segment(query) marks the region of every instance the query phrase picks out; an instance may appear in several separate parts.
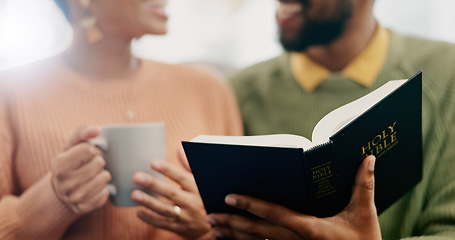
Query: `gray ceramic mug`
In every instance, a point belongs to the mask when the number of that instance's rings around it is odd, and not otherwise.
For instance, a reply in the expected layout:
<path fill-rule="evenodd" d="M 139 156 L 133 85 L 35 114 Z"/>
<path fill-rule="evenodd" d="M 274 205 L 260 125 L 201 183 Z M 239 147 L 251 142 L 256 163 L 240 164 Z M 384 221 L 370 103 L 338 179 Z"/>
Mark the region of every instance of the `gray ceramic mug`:
<path fill-rule="evenodd" d="M 152 160 L 165 160 L 165 127 L 163 122 L 117 125 L 109 125 L 101 127 L 101 134 L 95 139 L 89 141 L 103 151 L 103 156 L 106 162 L 106 169 L 112 174 L 112 180 L 108 187 L 112 203 L 117 206 L 134 206 L 139 205 L 131 200 L 131 193 L 136 189 L 140 189 L 152 195 L 156 195 L 145 190 L 134 184 L 132 177 L 136 172 L 141 171 L 160 178 L 163 176 L 149 167 Z"/>

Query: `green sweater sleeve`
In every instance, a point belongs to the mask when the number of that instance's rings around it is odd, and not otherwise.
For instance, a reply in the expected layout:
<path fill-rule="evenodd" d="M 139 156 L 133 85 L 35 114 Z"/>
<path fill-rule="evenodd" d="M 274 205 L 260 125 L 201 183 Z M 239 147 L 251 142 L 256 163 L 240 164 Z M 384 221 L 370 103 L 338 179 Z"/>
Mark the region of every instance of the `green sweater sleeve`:
<path fill-rule="evenodd" d="M 452 173 L 455 168 L 455 128 L 448 126 L 445 136 L 438 141 L 443 143 L 439 148 L 435 148 L 437 146 L 430 146 L 440 151 L 438 152 L 432 152 L 435 161 L 432 163 L 425 162 L 424 179 L 420 185 L 412 194 L 413 196 L 409 197 L 410 202 L 405 206 L 400 206 L 401 211 L 392 209 L 393 214 L 380 219 L 384 226 L 381 227 L 384 233 L 384 239 L 395 239 L 392 237 L 387 237 L 389 233 L 385 233 L 387 224 L 383 221 L 388 221 L 393 222 L 394 215 L 397 216 L 400 212 L 404 215 L 415 215 L 415 217 L 410 217 L 402 220 L 403 228 L 397 228 L 402 231 L 401 236 L 412 235 L 416 237 L 401 238 L 404 239 L 426 239 L 430 240 L 443 239 L 455 239 L 455 174 Z M 429 160 L 428 156 L 425 160 Z"/>

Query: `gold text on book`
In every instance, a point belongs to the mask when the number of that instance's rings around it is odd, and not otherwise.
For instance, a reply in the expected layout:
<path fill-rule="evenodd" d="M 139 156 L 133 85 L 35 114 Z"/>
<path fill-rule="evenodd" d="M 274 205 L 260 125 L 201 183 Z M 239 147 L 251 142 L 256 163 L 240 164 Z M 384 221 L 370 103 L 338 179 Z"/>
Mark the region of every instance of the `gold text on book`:
<path fill-rule="evenodd" d="M 312 180 L 314 191 L 314 196 L 316 199 L 322 197 L 326 196 L 335 192 L 335 185 L 333 184 L 334 178 L 333 164 L 332 162 L 328 162 L 328 163 L 323 164 L 310 169 L 312 176 Z"/>
<path fill-rule="evenodd" d="M 369 155 L 375 155 L 377 158 L 389 150 L 398 143 L 397 133 L 397 129 L 395 127 L 397 122 L 395 122 L 389 126 L 377 135 L 370 141 L 364 146 L 362 148 L 362 154 L 363 158 L 365 158 Z"/>
<path fill-rule="evenodd" d="M 313 181 L 316 181 L 330 176 L 333 174 L 331 162 L 330 163 L 320 166 L 311 170 L 312 172 Z"/>

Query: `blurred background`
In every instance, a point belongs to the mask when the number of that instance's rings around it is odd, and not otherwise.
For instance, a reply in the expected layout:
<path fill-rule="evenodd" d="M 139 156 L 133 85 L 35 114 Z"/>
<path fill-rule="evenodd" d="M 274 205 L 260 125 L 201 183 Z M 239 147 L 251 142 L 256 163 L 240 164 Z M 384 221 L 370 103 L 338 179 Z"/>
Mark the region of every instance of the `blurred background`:
<path fill-rule="evenodd" d="M 218 69 L 223 74 L 227 75 L 238 69 L 280 54 L 282 50 L 277 40 L 277 30 L 274 19 L 274 15 L 277 5 L 276 0 L 169 0 L 168 11 L 170 15 L 169 26 L 169 33 L 165 36 L 146 36 L 133 42 L 133 52 L 137 56 L 169 63 L 201 63 L 208 64 Z M 55 5 L 53 0 L 0 0 L 0 70 L 22 65 L 59 53 L 67 47 L 71 41 L 72 33 L 66 21 Z M 376 0 L 375 7 L 375 14 L 383 25 L 399 32 L 444 41 L 455 42 L 455 0 Z"/>

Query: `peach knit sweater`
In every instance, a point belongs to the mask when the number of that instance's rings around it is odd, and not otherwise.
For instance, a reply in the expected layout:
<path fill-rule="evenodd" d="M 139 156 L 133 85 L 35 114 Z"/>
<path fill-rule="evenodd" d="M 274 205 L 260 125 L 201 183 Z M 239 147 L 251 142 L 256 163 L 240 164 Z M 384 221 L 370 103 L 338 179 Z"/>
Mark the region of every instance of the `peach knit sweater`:
<path fill-rule="evenodd" d="M 28 66 L 8 71 L 0 74 L 0 239 L 85 239 L 150 239 L 163 240 L 180 238 L 173 233 L 147 225 L 136 217 L 137 207 L 123 208 L 115 207 L 109 202 L 102 208 L 78 219 L 56 196 L 51 185 L 50 163 L 73 132 L 81 125 L 97 125 L 164 121 L 166 126 L 167 161 L 178 164 L 177 153 L 182 140 L 188 140 L 200 134 L 242 135 L 241 121 L 234 98 L 227 84 L 206 73 L 186 66 L 169 65 L 141 59 L 141 67 L 137 74 L 130 79 L 89 79 L 77 73 L 64 64 L 60 55 Z"/>

